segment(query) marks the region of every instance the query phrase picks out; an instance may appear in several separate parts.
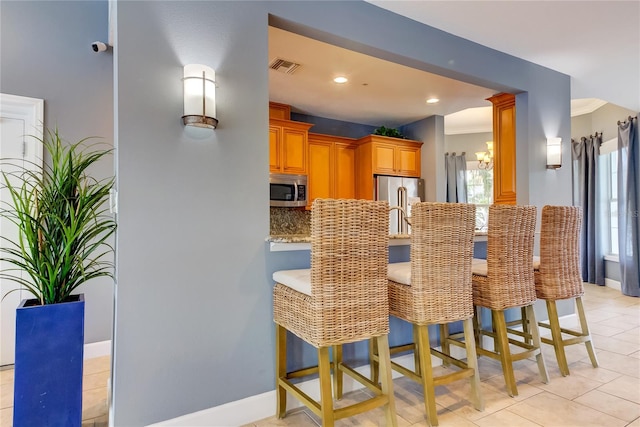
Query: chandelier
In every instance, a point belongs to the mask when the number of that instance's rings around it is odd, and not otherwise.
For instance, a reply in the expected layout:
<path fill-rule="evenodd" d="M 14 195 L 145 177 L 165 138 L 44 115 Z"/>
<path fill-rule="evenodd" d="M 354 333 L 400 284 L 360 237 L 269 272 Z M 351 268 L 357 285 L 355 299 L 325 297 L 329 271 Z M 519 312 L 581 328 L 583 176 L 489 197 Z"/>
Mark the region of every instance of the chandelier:
<path fill-rule="evenodd" d="M 487 141 L 486 143 L 487 147 L 487 151 L 483 152 L 475 152 L 478 161 L 478 165 L 479 169 L 491 170 L 494 166 L 493 157 L 493 141 Z"/>

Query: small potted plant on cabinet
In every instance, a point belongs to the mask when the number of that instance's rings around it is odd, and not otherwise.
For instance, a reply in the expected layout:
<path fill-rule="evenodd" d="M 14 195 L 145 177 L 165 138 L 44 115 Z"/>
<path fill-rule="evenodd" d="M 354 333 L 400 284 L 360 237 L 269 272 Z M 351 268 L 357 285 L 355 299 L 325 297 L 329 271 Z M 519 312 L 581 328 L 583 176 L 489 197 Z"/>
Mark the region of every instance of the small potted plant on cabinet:
<path fill-rule="evenodd" d="M 101 159 L 111 153 L 112 149 L 98 149 L 97 144 L 88 144 L 88 138 L 73 144 L 63 143 L 57 130 L 47 130 L 41 141 L 48 160 L 34 172 L 33 164 L 26 167 L 14 159 L 2 159 L 3 165 L 9 165 L 2 174 L 2 184 L 10 197 L 2 202 L 0 215 L 14 224 L 18 230 L 17 238 L 12 239 L 2 236 L 2 255 L 0 260 L 11 267 L 0 272 L 1 277 L 14 282 L 33 295 L 33 299 L 22 300 L 16 311 L 16 339 L 14 385 L 14 426 L 80 426 L 82 419 L 82 381 L 84 330 L 84 294 L 73 294 L 81 284 L 103 275 L 113 279 L 113 248 L 109 243 L 117 225 L 109 211 L 108 201 L 115 179 L 96 180 L 89 175 L 88 169 Z"/>
<path fill-rule="evenodd" d="M 374 135 L 378 135 L 396 138 L 405 139 L 407 138 L 397 129 L 395 128 L 388 128 L 384 126 L 380 127 L 375 129 L 374 131 Z"/>

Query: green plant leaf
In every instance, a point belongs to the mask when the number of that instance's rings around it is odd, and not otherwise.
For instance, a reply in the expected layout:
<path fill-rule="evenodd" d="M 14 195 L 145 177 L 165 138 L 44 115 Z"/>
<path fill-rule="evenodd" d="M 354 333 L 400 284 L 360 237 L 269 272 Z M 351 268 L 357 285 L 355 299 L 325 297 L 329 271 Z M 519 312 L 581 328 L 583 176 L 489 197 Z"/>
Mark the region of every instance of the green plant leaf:
<path fill-rule="evenodd" d="M 374 134 L 377 135 L 392 137 L 405 139 L 405 136 L 397 129 L 391 128 L 387 128 L 383 126 L 379 127 L 379 128 L 375 129 Z"/>
<path fill-rule="evenodd" d="M 116 224 L 107 207 L 110 192 L 114 184 L 114 179 L 97 180 L 89 175 L 88 170 L 92 165 L 111 153 L 112 149 L 100 149 L 98 144 L 88 144 L 89 137 L 71 145 L 64 143 L 56 130 L 47 130 L 43 139 L 39 139 L 51 161 L 43 166 L 36 164 L 39 174 L 22 165 L 21 159 L 0 159 L 3 164 L 12 165 L 11 172 L 3 172 L 2 185 L 7 191 L 10 200 L 1 202 L 0 215 L 15 224 L 19 231 L 17 239 L 11 240 L 3 237 L 2 254 L 0 260 L 12 266 L 0 272 L 0 277 L 11 280 L 22 286 L 43 304 L 62 303 L 78 287 L 89 280 L 99 277 L 114 277 L 112 260 L 114 249 L 107 243 L 116 230 Z"/>

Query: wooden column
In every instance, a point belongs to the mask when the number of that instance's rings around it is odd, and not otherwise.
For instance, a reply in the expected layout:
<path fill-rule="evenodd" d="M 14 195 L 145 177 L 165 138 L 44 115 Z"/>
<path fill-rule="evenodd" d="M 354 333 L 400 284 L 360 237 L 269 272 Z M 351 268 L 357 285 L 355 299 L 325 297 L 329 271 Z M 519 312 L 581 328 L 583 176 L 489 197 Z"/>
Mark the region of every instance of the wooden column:
<path fill-rule="evenodd" d="M 495 204 L 516 204 L 516 160 L 515 95 L 511 94 L 501 93 L 487 99 L 493 104 L 494 171 L 493 181 L 494 201 Z"/>

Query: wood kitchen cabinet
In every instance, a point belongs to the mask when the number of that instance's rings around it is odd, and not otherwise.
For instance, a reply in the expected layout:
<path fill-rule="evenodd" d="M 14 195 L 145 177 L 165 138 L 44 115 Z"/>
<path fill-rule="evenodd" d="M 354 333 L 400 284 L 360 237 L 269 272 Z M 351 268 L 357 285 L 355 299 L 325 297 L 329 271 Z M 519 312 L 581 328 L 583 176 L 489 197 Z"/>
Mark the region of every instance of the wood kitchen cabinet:
<path fill-rule="evenodd" d="M 277 103 L 273 102 L 269 102 L 269 118 L 281 119 L 286 120 L 290 120 L 291 107 L 286 104 Z"/>
<path fill-rule="evenodd" d="M 422 142 L 375 135 L 369 135 L 357 140 L 356 159 L 356 166 L 357 174 L 356 178 L 357 198 L 373 199 L 373 176 L 376 174 L 407 177 L 421 177 L 421 150 Z"/>
<path fill-rule="evenodd" d="M 493 124 L 494 146 L 494 174 L 493 178 L 494 196 L 494 203 L 499 204 L 516 204 L 516 130 L 515 126 L 516 120 L 515 99 L 515 95 L 511 94 L 502 93 L 487 99 L 493 104 Z"/>
<path fill-rule="evenodd" d="M 356 194 L 355 187 L 355 139 L 310 133 L 308 137 L 309 155 L 308 172 L 309 208 L 316 198 L 355 198 Z"/>
<path fill-rule="evenodd" d="M 269 134 L 269 145 L 270 172 L 292 174 L 307 174 L 308 152 L 308 131 L 313 125 L 311 124 L 279 119 L 270 119 Z"/>

